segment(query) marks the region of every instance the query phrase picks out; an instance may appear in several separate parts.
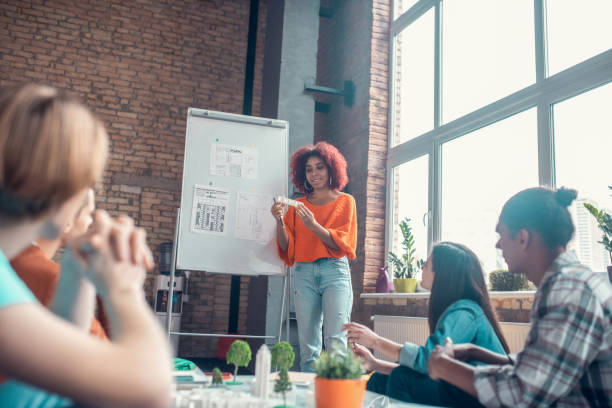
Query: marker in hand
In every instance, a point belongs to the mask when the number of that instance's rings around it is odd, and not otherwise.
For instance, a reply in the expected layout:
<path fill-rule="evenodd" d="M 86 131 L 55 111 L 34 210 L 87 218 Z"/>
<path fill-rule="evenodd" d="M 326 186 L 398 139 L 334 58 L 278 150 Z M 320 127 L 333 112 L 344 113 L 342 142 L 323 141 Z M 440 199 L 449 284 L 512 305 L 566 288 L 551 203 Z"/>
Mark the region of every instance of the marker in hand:
<path fill-rule="evenodd" d="M 284 222 L 282 216 L 279 219 L 280 223 L 283 228 L 285 227 Z M 274 196 L 273 199 L 274 203 L 277 203 L 277 200 Z"/>

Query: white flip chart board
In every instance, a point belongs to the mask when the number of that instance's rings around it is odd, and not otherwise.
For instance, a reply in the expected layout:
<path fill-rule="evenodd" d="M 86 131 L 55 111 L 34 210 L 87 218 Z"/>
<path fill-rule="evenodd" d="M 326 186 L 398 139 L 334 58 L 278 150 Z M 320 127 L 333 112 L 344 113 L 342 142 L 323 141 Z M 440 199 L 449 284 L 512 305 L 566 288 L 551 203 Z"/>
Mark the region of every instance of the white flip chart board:
<path fill-rule="evenodd" d="M 180 225 L 177 249 L 177 269 L 241 275 L 277 275 L 285 273 L 285 266 L 276 253 L 275 234 L 276 222 L 269 211 L 275 196 L 287 196 L 288 176 L 288 123 L 283 121 L 190 108 L 188 111 L 180 215 Z"/>

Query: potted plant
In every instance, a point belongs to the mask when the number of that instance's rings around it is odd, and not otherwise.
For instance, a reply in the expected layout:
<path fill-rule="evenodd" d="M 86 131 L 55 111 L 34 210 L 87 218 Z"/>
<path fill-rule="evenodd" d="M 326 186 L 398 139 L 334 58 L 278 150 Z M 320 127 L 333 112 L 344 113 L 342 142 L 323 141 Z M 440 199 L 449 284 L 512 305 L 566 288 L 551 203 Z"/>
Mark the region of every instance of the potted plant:
<path fill-rule="evenodd" d="M 415 276 L 423 263 L 423 260 L 416 260 L 415 256 L 416 248 L 412 230 L 409 224 L 410 218 L 406 218 L 399 223 L 399 225 L 402 235 L 402 244 L 403 254 L 399 256 L 389 250 L 388 260 L 393 267 L 394 280 L 393 281 L 395 292 L 414 292 L 416 288 L 417 282 Z"/>
<path fill-rule="evenodd" d="M 489 273 L 489 283 L 491 291 L 514 291 L 529 290 L 530 288 L 525 275 L 516 273 L 511 273 L 506 270 L 496 270 Z"/>
<path fill-rule="evenodd" d="M 584 205 L 597 221 L 599 228 L 603 231 L 602 240 L 598 242 L 600 242 L 608 252 L 610 257 L 610 261 L 612 262 L 612 216 L 603 210 L 599 210 L 591 204 L 585 203 Z M 612 282 L 612 265 L 607 267 L 608 275 L 611 282 Z M 612 190 L 612 186 L 608 186 L 609 189 Z"/>
<path fill-rule="evenodd" d="M 287 341 L 281 341 L 272 347 L 272 365 L 279 367 L 279 373 L 274 388 L 274 392 L 283 394 L 283 405 L 274 407 L 276 408 L 288 408 L 286 401 L 286 393 L 292 389 L 292 385 L 289 379 L 288 370 L 293 364 L 295 356 L 292 346 Z"/>
<path fill-rule="evenodd" d="M 314 366 L 316 372 L 315 383 L 315 399 L 317 408 L 357 408 L 362 406 L 367 381 L 361 378 L 363 370 L 359 359 L 355 357 L 349 347 L 346 354 L 335 353 L 329 354 L 323 351 Z"/>
<path fill-rule="evenodd" d="M 236 379 L 238 367 L 246 367 L 249 363 L 251 359 L 251 351 L 250 347 L 247 342 L 241 340 L 237 340 L 232 343 L 227 353 L 226 360 L 227 364 L 234 364 L 235 367 L 233 379 L 231 382 L 227 382 L 226 384 L 231 385 L 239 385 L 243 383 L 237 382 Z"/>

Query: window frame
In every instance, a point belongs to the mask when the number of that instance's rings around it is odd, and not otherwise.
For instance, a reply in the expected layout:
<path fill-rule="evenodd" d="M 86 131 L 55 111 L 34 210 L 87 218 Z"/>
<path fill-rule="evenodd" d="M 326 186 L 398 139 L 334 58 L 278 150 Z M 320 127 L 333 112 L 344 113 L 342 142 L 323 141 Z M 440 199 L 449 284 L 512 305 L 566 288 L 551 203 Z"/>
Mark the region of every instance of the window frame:
<path fill-rule="evenodd" d="M 443 0 L 421 0 L 391 22 L 389 36 L 389 71 L 388 146 L 386 176 L 385 259 L 393 240 L 393 235 L 394 168 L 409 161 L 425 155 L 429 156 L 427 231 L 427 253 L 433 244 L 441 239 L 441 209 L 442 162 L 441 149 L 442 144 L 465 135 L 533 107 L 537 109 L 538 178 L 540 186 L 556 187 L 554 158 L 553 111 L 554 104 L 596 88 L 612 81 L 612 48 L 548 77 L 547 57 L 546 0 L 533 0 L 535 43 L 536 80 L 533 84 L 445 124 L 441 124 L 442 100 L 441 92 L 442 64 L 442 14 Z M 435 7 L 434 58 L 434 129 L 393 147 L 395 125 L 395 68 L 396 64 L 395 37 L 411 24 L 431 9 Z"/>

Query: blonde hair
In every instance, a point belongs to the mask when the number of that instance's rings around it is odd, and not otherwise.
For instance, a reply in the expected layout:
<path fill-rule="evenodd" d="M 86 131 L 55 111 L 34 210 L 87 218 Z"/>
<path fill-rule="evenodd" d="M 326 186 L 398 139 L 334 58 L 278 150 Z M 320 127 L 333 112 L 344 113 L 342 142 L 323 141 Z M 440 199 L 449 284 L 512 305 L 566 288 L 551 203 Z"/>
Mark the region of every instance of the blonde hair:
<path fill-rule="evenodd" d="M 0 217 L 5 216 L 16 218 L 39 215 L 50 209 L 57 207 L 80 191 L 92 185 L 101 176 L 108 152 L 108 137 L 101 122 L 95 118 L 91 111 L 75 98 L 51 87 L 30 84 L 22 86 L 0 89 Z"/>

